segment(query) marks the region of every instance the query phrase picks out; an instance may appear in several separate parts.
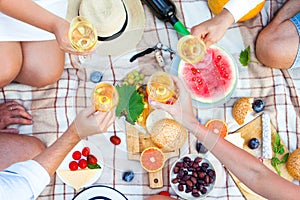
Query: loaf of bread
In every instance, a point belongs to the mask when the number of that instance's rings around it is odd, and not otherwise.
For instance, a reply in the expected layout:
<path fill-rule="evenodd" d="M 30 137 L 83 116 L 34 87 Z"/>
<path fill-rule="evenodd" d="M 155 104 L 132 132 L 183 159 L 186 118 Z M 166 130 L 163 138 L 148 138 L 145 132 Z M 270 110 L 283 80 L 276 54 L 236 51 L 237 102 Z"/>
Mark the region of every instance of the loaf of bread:
<path fill-rule="evenodd" d="M 286 164 L 287 169 L 290 175 L 294 178 L 300 181 L 300 148 L 299 148 L 295 150 L 290 154 Z"/>
<path fill-rule="evenodd" d="M 182 147 L 186 140 L 187 136 L 187 130 L 181 125 L 176 121 L 172 119 L 161 119 L 155 123 L 151 131 L 151 138 L 154 144 L 161 149 L 165 151 L 171 151 L 176 150 Z"/>

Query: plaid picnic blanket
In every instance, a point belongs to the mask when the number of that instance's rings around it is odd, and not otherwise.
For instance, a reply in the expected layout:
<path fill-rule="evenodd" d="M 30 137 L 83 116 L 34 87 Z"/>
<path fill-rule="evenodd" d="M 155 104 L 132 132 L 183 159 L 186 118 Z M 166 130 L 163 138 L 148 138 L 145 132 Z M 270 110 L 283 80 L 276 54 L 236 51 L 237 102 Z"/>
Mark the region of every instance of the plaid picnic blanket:
<path fill-rule="evenodd" d="M 144 68 L 148 76 L 155 70 L 160 70 L 153 54 L 147 55 L 134 62 L 129 62 L 129 58 L 137 52 L 153 46 L 159 42 L 175 50 L 179 36 L 170 25 L 163 22 L 154 17 L 149 8 L 144 5 L 144 9 L 146 17 L 146 25 L 143 37 L 137 47 L 137 48 L 118 56 L 88 56 L 80 66 L 76 56 L 67 55 L 65 69 L 60 80 L 56 83 L 42 88 L 36 88 L 20 84 L 13 83 L 0 90 L 0 102 L 14 100 L 24 105 L 33 116 L 34 124 L 29 126 L 16 126 L 22 134 L 32 135 L 39 138 L 48 145 L 54 142 L 67 128 L 80 110 L 91 104 L 91 93 L 96 84 L 90 81 L 90 74 L 94 71 L 100 71 L 104 73 L 103 80 L 115 84 L 120 83 L 126 74 L 135 69 Z M 254 51 L 256 35 L 273 17 L 275 12 L 282 6 L 284 1 L 274 0 L 267 0 L 262 12 L 252 19 L 246 22 L 233 24 L 229 29 L 224 37 L 218 44 L 232 54 L 238 66 L 239 76 L 237 87 L 230 100 L 226 103 L 215 108 L 207 109 L 197 109 L 197 116 L 202 123 L 213 118 L 224 119 L 228 124 L 230 132 L 240 128 L 231 115 L 233 103 L 240 97 L 247 97 L 262 98 L 266 104 L 265 110 L 270 116 L 271 120 L 290 152 L 299 147 L 300 121 L 299 115 L 300 79 L 300 68 L 291 70 L 283 70 L 267 68 L 261 64 L 251 63 L 246 67 L 242 66 L 238 59 L 241 50 L 250 45 L 251 49 L 251 60 L 257 60 Z M 159 189 L 149 189 L 148 174 L 141 167 L 139 162 L 127 159 L 126 138 L 123 120 L 117 120 L 106 133 L 93 136 L 87 139 L 94 143 L 102 152 L 105 164 L 103 174 L 95 184 L 111 186 L 122 192 L 129 200 L 138 200 L 167 189 L 171 194 L 175 195 L 169 184 L 169 169 L 177 157 L 169 159 L 163 169 L 164 179 L 164 187 Z M 208 8 L 206 0 L 174 0 L 177 8 L 177 17 L 189 28 L 213 16 Z M 215 163 L 220 166 L 217 184 L 214 190 L 206 199 L 245 199 L 224 167 L 215 159 Z M 38 199 L 43 200 L 53 199 L 57 200 L 70 199 L 78 192 L 66 185 L 55 175 Z M 180 156 L 189 153 L 196 153 L 195 145 L 196 139 L 190 134 L 187 141 L 180 150 Z M 128 170 L 135 171 L 135 177 L 132 182 L 126 182 L 122 180 L 122 173 Z M 122 141 L 120 145 L 116 146 L 110 143 L 109 138 L 112 134 L 120 137 Z M 167 52 L 162 52 L 167 67 L 171 65 L 173 56 Z M 209 155 L 213 160 L 213 156 Z"/>

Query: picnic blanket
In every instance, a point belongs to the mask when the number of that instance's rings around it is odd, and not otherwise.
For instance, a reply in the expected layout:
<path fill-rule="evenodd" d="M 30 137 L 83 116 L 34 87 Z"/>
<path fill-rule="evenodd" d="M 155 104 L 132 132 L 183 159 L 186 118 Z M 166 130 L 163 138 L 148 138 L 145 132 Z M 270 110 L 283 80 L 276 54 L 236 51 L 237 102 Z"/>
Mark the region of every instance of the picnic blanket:
<path fill-rule="evenodd" d="M 135 69 L 142 67 L 147 68 L 149 75 L 155 70 L 159 70 L 154 54 L 150 54 L 130 63 L 129 58 L 136 53 L 160 42 L 175 50 L 179 36 L 171 25 L 158 20 L 151 12 L 148 7 L 144 5 L 146 24 L 144 34 L 136 49 L 117 56 L 103 56 L 91 55 L 79 62 L 78 57 L 67 54 L 66 58 L 65 69 L 60 79 L 57 83 L 41 88 L 37 88 L 15 83 L 0 89 L 0 102 L 14 100 L 24 105 L 33 116 L 34 124 L 26 126 L 15 126 L 20 130 L 20 134 L 32 135 L 42 140 L 47 145 L 52 144 L 69 126 L 78 112 L 91 104 L 91 93 L 96 84 L 91 82 L 89 76 L 94 71 L 100 71 L 104 73 L 103 80 L 115 84 L 120 83 L 126 74 Z M 271 20 L 278 9 L 283 5 L 284 1 L 274 0 L 267 0 L 263 10 L 256 17 L 246 22 L 233 24 L 218 45 L 230 52 L 238 65 L 239 77 L 236 90 L 228 102 L 215 108 L 207 109 L 197 109 L 197 118 L 204 123 L 209 119 L 218 118 L 226 121 L 230 131 L 234 131 L 240 127 L 233 118 L 231 112 L 234 102 L 241 97 L 250 97 L 264 99 L 266 105 L 265 110 L 270 116 L 272 122 L 289 150 L 293 151 L 300 146 L 300 105 L 300 69 L 282 70 L 268 68 L 259 63 L 252 62 L 246 67 L 242 66 L 238 60 L 240 52 L 250 45 L 251 51 L 251 60 L 257 60 L 255 56 L 255 39 L 260 30 Z M 106 133 L 93 136 L 86 139 L 98 146 L 103 155 L 105 164 L 103 174 L 95 184 L 111 186 L 122 192 L 129 200 L 139 200 L 166 189 L 176 198 L 175 194 L 169 183 L 169 169 L 177 157 L 168 160 L 163 168 L 164 180 L 164 187 L 159 189 L 150 189 L 148 182 L 148 175 L 141 167 L 139 162 L 127 159 L 126 139 L 123 120 L 117 120 Z M 213 16 L 207 6 L 207 0 L 174 0 L 177 8 L 177 17 L 189 28 Z M 218 181 L 214 190 L 206 199 L 244 199 L 242 194 L 225 168 L 221 167 Z M 57 200 L 70 199 L 78 192 L 66 185 L 55 175 L 38 199 L 43 200 L 53 199 Z M 190 133 L 187 140 L 179 152 L 179 156 L 189 153 L 196 153 L 195 145 L 196 139 Z M 135 171 L 135 178 L 130 182 L 122 181 L 122 173 L 128 170 Z M 167 68 L 171 65 L 173 57 L 170 53 L 162 51 Z M 109 137 L 116 134 L 122 141 L 120 145 L 116 146 L 109 142 Z"/>

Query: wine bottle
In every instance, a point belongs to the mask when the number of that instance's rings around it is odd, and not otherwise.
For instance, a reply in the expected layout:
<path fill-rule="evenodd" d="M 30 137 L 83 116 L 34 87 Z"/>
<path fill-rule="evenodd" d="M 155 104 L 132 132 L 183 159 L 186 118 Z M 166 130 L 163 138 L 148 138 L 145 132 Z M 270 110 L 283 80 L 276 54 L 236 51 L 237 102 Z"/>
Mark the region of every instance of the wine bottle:
<path fill-rule="evenodd" d="M 176 16 L 176 7 L 174 3 L 170 0 L 142 0 L 151 10 L 158 19 L 171 23 L 175 30 L 182 36 L 189 35 L 190 33 L 182 23 Z"/>

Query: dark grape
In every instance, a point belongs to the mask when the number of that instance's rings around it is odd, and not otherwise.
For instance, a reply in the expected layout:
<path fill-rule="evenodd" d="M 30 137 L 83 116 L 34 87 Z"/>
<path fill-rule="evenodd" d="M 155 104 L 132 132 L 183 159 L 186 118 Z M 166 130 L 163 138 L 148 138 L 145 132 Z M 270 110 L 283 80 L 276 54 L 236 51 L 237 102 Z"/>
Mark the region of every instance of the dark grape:
<path fill-rule="evenodd" d="M 197 141 L 196 144 L 196 149 L 198 153 L 205 153 L 209 150 L 207 149 L 206 148 L 201 142 Z"/>

